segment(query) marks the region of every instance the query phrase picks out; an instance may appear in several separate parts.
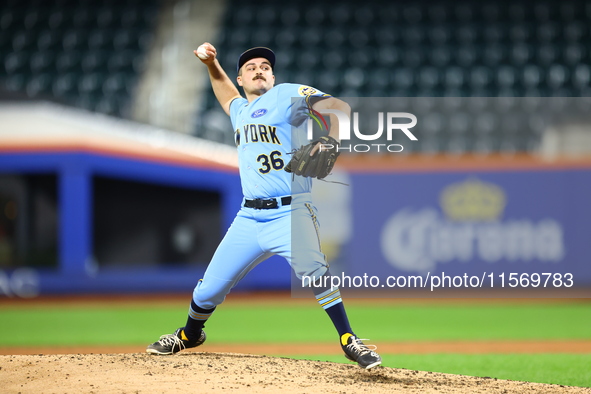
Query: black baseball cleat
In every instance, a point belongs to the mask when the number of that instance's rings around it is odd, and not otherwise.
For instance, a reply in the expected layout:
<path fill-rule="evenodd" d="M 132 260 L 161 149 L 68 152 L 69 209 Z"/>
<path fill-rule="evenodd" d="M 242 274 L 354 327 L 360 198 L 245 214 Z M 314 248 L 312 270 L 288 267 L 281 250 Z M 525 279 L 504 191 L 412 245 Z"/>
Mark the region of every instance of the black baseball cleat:
<path fill-rule="evenodd" d="M 378 348 L 373 345 L 368 346 L 363 343 L 362 340 L 349 333 L 346 333 L 341 338 L 341 345 L 346 357 L 350 360 L 358 363 L 359 366 L 368 370 L 380 365 L 382 362 L 381 357 L 374 351 Z"/>
<path fill-rule="evenodd" d="M 149 345 L 146 350 L 147 353 L 159 355 L 169 355 L 174 354 L 184 349 L 196 347 L 204 343 L 206 339 L 206 334 L 202 329 L 201 334 L 197 340 L 191 341 L 185 336 L 183 329 L 185 327 L 180 327 L 172 334 L 162 335 L 158 341 Z"/>

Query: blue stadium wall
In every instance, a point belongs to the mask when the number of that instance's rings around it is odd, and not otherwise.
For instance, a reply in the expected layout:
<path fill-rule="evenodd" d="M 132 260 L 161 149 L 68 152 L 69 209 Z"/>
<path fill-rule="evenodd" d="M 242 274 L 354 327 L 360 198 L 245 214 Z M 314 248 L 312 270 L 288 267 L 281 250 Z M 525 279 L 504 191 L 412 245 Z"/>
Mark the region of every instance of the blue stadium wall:
<path fill-rule="evenodd" d="M 21 266 L 0 270 L 0 296 L 30 297 L 47 294 L 92 293 L 189 292 L 204 274 L 207 261 L 191 265 L 156 265 L 152 264 L 127 266 L 114 264 L 104 268 L 93 263 L 93 216 L 94 184 L 96 177 L 154 185 L 171 186 L 177 189 L 214 191 L 221 196 L 221 223 L 212 223 L 211 228 L 218 232 L 217 239 L 221 238 L 240 207 L 242 196 L 239 178 L 236 171 L 196 165 L 182 165 L 86 151 L 36 152 L 0 153 L 0 174 L 54 174 L 57 179 L 58 209 L 58 223 L 57 268 L 34 268 Z M 239 285 L 238 289 L 272 289 L 289 287 L 289 266 L 272 259 L 264 263 L 276 265 L 274 269 L 258 268 Z"/>
<path fill-rule="evenodd" d="M 351 216 L 352 235 L 335 261 L 335 272 L 341 269 L 350 276 L 374 275 L 380 277 L 421 275 L 482 276 L 506 274 L 506 287 L 509 273 L 530 275 L 535 273 L 572 274 L 574 288 L 591 286 L 591 267 L 588 262 L 591 240 L 591 165 L 585 162 L 563 165 L 531 160 L 525 165 L 508 161 L 509 167 L 489 158 L 487 166 L 471 169 L 456 159 L 454 166 L 447 168 L 436 161 L 422 168 L 398 165 L 349 168 L 351 201 L 347 214 Z M 221 237 L 237 212 L 242 200 L 238 172 L 206 167 L 190 166 L 89 152 L 16 152 L 0 154 L 0 174 L 29 173 L 55 173 L 58 179 L 59 221 L 58 269 L 19 268 L 0 271 L 0 289 L 3 296 L 34 296 L 48 294 L 89 293 L 189 292 L 204 272 L 206 264 L 199 266 L 166 266 L 89 268 L 88 262 L 93 254 L 92 227 L 93 177 L 97 176 L 193 189 L 218 191 L 222 197 Z M 288 264 L 275 256 L 258 267 L 241 282 L 237 290 L 268 290 L 289 289 L 291 277 Z"/>

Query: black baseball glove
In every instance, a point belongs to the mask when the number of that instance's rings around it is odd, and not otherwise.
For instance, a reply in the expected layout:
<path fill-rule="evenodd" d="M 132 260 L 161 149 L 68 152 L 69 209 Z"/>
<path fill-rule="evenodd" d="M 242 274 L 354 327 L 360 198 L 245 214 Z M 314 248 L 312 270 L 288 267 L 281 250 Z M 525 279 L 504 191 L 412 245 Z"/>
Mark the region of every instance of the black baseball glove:
<path fill-rule="evenodd" d="M 285 169 L 285 171 L 306 177 L 310 177 L 322 179 L 330 174 L 340 153 L 338 151 L 339 143 L 333 138 L 329 136 L 323 136 L 302 147 L 294 152 L 292 157 Z M 312 157 L 310 153 L 319 142 L 322 144 Z"/>

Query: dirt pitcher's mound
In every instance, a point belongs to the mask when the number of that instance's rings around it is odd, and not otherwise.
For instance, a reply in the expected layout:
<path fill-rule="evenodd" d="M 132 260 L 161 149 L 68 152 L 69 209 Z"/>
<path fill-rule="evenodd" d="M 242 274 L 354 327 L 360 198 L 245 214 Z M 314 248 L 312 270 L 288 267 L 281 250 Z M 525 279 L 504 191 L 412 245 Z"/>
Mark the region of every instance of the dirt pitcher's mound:
<path fill-rule="evenodd" d="M 446 393 L 591 393 L 591 389 L 481 378 L 380 367 L 368 372 L 354 365 L 237 354 L 185 352 L 174 356 L 153 356 L 146 354 L 13 355 L 0 357 L 0 392 L 7 393 L 183 393 L 205 392 L 209 393 L 228 392 L 263 393 Z"/>

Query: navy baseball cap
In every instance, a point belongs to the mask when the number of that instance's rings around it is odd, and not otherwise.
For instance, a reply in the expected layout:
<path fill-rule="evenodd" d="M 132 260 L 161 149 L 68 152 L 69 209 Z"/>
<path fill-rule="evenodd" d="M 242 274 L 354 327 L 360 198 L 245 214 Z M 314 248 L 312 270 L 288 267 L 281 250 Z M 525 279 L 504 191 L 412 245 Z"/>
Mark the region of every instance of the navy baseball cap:
<path fill-rule="evenodd" d="M 275 56 L 274 52 L 270 49 L 265 47 L 255 47 L 250 49 L 249 49 L 242 53 L 239 58 L 237 66 L 237 71 L 239 71 L 242 66 L 249 60 L 255 58 L 264 58 L 268 60 L 272 68 L 274 68 L 275 62 Z"/>

